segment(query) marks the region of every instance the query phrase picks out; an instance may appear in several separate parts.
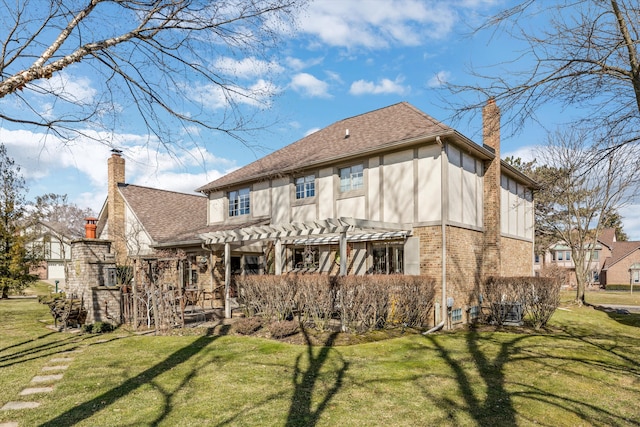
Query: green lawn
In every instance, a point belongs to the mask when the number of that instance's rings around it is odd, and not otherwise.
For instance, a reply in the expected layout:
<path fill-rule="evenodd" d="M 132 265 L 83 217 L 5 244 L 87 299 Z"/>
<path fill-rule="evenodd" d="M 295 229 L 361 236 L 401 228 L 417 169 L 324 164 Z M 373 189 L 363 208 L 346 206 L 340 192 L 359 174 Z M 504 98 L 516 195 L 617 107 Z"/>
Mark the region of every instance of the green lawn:
<path fill-rule="evenodd" d="M 20 426 L 300 426 L 533 425 L 574 426 L 578 425 L 639 426 L 640 418 L 640 315 L 609 314 L 587 307 L 569 306 L 555 313 L 550 331 L 528 334 L 511 331 L 461 331 L 426 336 L 411 334 L 385 341 L 341 347 L 308 347 L 234 335 L 212 336 L 137 336 L 121 331 L 103 335 L 86 335 L 52 332 L 38 319 L 49 319 L 47 309 L 33 300 L 0 301 L 0 407 L 9 401 L 39 400 L 40 408 L 0 412 L 0 423 L 17 420 Z M 80 350 L 52 393 L 35 396 L 18 396 L 54 357 L 73 349 Z"/>

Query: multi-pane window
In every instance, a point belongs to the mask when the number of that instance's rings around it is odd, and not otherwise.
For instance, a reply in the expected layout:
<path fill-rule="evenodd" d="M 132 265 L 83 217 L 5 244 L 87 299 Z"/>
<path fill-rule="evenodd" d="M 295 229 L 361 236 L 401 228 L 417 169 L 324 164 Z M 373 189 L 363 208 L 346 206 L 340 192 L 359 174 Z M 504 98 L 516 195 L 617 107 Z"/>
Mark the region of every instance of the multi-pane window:
<path fill-rule="evenodd" d="M 460 308 L 452 310 L 451 318 L 453 323 L 457 323 L 462 322 L 462 310 L 463 309 Z"/>
<path fill-rule="evenodd" d="M 363 188 L 363 165 L 359 164 L 344 168 L 339 169 L 340 185 L 340 191 L 345 192 L 349 191 Z"/>
<path fill-rule="evenodd" d="M 373 264 L 373 274 L 403 274 L 403 264 L 404 250 L 402 244 L 374 244 L 372 248 Z"/>
<path fill-rule="evenodd" d="M 568 261 L 572 260 L 571 259 L 571 253 L 572 252 L 569 251 L 565 252 L 565 259 Z"/>
<path fill-rule="evenodd" d="M 310 175 L 298 178 L 295 180 L 296 190 L 296 199 L 310 198 L 315 196 L 315 175 Z"/>
<path fill-rule="evenodd" d="M 480 309 L 479 311 L 479 306 L 471 306 L 469 310 L 469 319 L 472 320 L 477 320 L 479 317 Z"/>
<path fill-rule="evenodd" d="M 247 215 L 250 213 L 250 192 L 249 188 L 245 188 L 238 190 L 229 192 L 229 215 L 230 217 L 234 216 Z"/>
<path fill-rule="evenodd" d="M 563 256 L 564 252 L 562 251 L 557 251 L 556 254 L 556 259 L 557 261 L 561 261 L 563 260 Z"/>

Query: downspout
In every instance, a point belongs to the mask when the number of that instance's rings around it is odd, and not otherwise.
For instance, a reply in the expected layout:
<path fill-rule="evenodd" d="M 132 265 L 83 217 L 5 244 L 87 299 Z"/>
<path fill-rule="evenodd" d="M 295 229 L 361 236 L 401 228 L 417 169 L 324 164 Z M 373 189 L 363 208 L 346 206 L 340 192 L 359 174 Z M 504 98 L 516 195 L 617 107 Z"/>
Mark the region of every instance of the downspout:
<path fill-rule="evenodd" d="M 436 142 L 441 149 L 441 234 L 442 238 L 441 247 L 442 266 L 441 269 L 442 275 L 441 279 L 442 285 L 441 289 L 442 293 L 441 298 L 441 321 L 438 325 L 423 333 L 425 335 L 435 332 L 443 328 L 448 317 L 448 312 L 446 292 L 446 257 L 447 253 L 446 242 L 446 228 L 448 216 L 448 200 L 447 202 L 445 183 L 447 179 L 447 167 L 448 161 L 445 146 L 439 135 L 436 138 Z"/>

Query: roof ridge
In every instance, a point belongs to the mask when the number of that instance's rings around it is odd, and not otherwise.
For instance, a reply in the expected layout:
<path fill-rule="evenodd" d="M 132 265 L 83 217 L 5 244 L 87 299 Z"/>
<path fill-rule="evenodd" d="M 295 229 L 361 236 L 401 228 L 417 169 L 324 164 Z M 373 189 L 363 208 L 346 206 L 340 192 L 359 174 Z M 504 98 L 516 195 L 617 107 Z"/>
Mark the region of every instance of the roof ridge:
<path fill-rule="evenodd" d="M 158 188 L 139 185 L 135 184 L 123 183 L 117 183 L 118 187 L 122 187 L 124 188 L 131 187 L 135 187 L 143 189 L 156 191 L 160 191 L 168 193 L 172 193 L 181 195 L 190 196 L 201 198 L 207 197 L 203 195 L 195 193 L 193 194 L 182 192 L 181 191 L 162 189 Z"/>

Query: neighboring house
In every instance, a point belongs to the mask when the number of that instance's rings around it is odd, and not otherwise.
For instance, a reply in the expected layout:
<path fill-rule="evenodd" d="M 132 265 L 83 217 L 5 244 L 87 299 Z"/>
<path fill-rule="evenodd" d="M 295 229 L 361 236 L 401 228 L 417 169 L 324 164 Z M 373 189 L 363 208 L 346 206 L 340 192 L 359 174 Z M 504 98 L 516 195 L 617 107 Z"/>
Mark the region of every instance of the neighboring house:
<path fill-rule="evenodd" d="M 500 113 L 492 99 L 483 110 L 483 142 L 482 146 L 405 102 L 342 120 L 199 188 L 206 197 L 184 195 L 180 202 L 160 201 L 156 198 L 171 192 L 124 185 L 124 159 L 116 152 L 109 160 L 109 195 L 98 224 L 99 237 L 113 239 L 119 235 L 127 237 L 118 244 L 159 249 L 181 249 L 190 255 L 189 282 L 213 289 L 230 282 L 231 274 L 309 272 L 340 274 L 423 274 L 437 280 L 435 324 L 449 316 L 454 324 L 471 320 L 481 299 L 481 282 L 488 276 L 533 275 L 533 193 L 536 183 L 500 159 Z"/>
<path fill-rule="evenodd" d="M 58 281 L 63 284 L 65 277 L 65 265 L 70 261 L 71 257 L 70 243 L 72 238 L 63 234 L 52 224 L 40 220 L 38 223 L 29 228 L 28 232 L 31 238 L 27 245 L 27 249 L 31 251 L 37 257 L 42 260 L 36 267 L 32 267 L 31 274 L 38 276 L 42 280 Z"/>
<path fill-rule="evenodd" d="M 601 233 L 601 237 L 597 240 L 605 247 L 604 259 L 600 272 L 600 282 L 601 286 L 625 284 L 630 284 L 636 286 L 640 285 L 640 241 L 616 241 L 615 233 L 615 229 L 606 229 Z"/>
<path fill-rule="evenodd" d="M 640 241 L 618 242 L 615 236 L 615 229 L 609 228 L 602 230 L 593 249 L 587 255 L 585 259 L 590 273 L 588 284 L 603 286 L 609 285 L 630 284 L 640 285 Z M 571 257 L 571 248 L 561 242 L 551 246 L 545 255 L 535 257 L 534 267 L 537 275 L 547 266 L 556 266 L 568 270 L 567 284 L 575 287 L 575 265 Z"/>

